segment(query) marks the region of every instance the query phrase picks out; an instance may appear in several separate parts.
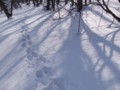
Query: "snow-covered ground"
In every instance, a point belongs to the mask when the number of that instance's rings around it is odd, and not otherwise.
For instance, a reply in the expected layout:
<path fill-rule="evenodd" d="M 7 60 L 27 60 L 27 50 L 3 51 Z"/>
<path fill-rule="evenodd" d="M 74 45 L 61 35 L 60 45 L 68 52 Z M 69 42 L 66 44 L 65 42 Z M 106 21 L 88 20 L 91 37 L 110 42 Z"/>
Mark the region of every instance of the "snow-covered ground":
<path fill-rule="evenodd" d="M 31 6 L 29 7 L 24 6 L 23 9 L 14 10 L 13 19 L 7 20 L 4 14 L 0 15 L 0 90 L 120 90 L 120 24 L 115 21 L 111 25 L 113 18 L 109 15 L 108 15 L 98 7 L 92 6 L 85 8 L 82 13 L 82 18 L 80 21 L 80 32 L 78 32 L 78 23 L 79 15 L 74 12 L 70 16 L 65 16 L 66 14 L 65 10 L 62 11 L 61 14 L 62 19 L 58 19 L 58 14 L 51 11 L 46 11 L 41 7 L 36 8 Z"/>

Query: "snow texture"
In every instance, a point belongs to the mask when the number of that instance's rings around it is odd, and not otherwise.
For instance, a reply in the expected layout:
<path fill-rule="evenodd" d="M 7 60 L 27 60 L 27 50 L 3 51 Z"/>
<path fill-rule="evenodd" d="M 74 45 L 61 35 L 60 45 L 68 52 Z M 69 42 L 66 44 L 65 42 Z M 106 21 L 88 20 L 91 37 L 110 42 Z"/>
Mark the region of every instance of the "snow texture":
<path fill-rule="evenodd" d="M 7 20 L 4 14 L 0 14 L 0 90 L 120 90 L 120 31 L 120 27 L 119 23 L 115 20 L 112 25 L 111 23 L 113 19 L 98 7 L 94 6 L 85 7 L 82 13 L 82 18 L 80 21 L 80 32 L 78 32 L 78 23 L 79 13 L 74 12 L 69 16 L 67 15 L 66 10 L 61 10 L 61 18 L 63 19 L 58 19 L 58 13 L 54 13 L 51 11 L 46 11 L 41 7 L 35 7 L 31 6 L 27 7 L 28 6 L 23 5 L 23 9 L 18 9 L 14 11 L 13 19 Z"/>

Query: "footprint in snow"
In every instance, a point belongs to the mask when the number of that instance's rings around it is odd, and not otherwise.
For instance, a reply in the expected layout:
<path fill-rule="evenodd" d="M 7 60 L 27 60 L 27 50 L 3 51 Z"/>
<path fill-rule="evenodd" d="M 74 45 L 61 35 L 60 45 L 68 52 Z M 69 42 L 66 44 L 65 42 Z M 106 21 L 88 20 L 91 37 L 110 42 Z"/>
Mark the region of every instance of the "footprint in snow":
<path fill-rule="evenodd" d="M 26 31 L 25 33 L 23 33 L 21 41 L 22 41 L 22 47 L 24 47 L 26 51 L 27 57 L 29 60 L 38 59 L 39 55 L 38 54 L 35 50 L 32 44 L 32 42 L 31 38 L 29 34 L 28 35 Z"/>
<path fill-rule="evenodd" d="M 23 47 L 27 47 L 31 45 L 32 45 L 32 41 L 30 36 L 29 35 L 25 33 L 25 34 L 22 35 L 22 37 L 21 42 L 22 42 L 21 46 Z"/>
<path fill-rule="evenodd" d="M 45 86 L 51 81 L 51 78 L 50 78 L 44 74 L 45 73 L 41 70 L 40 70 L 36 72 L 36 80 L 39 84 L 40 83 Z"/>
<path fill-rule="evenodd" d="M 46 67 L 46 65 L 43 69 L 45 75 L 49 76 L 53 76 L 55 73 L 52 68 L 53 67 Z"/>
<path fill-rule="evenodd" d="M 31 48 L 29 47 L 26 49 L 27 57 L 29 60 L 34 60 L 32 59 L 36 60 L 35 59 L 37 60 L 39 56 L 37 52 L 36 52 Z"/>
<path fill-rule="evenodd" d="M 51 67 L 45 67 L 47 66 L 44 67 L 36 72 L 36 77 L 39 78 L 46 76 L 50 78 L 51 78 L 51 75 L 52 77 L 55 73 Z"/>
<path fill-rule="evenodd" d="M 46 85 L 52 80 L 51 76 L 53 75 L 53 71 L 52 68 L 48 67 L 43 67 L 42 69 L 37 71 L 36 73 L 37 81 L 42 84 L 45 85 Z"/>

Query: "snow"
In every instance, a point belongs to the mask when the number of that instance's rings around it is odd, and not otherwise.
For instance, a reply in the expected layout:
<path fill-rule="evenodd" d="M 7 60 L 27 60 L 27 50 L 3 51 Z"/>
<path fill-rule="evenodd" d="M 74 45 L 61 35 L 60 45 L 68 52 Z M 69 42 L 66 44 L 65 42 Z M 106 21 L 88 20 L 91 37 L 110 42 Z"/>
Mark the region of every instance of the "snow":
<path fill-rule="evenodd" d="M 78 13 L 72 12 L 71 16 L 67 16 L 65 10 L 62 10 L 61 12 L 64 18 L 60 19 L 56 16 L 59 14 L 52 11 L 46 11 L 41 7 L 35 7 L 31 6 L 29 7 L 24 5 L 22 9 L 14 10 L 14 14 L 12 19 L 6 21 L 6 17 L 2 14 L 0 17 L 0 90 L 120 90 L 120 60 L 119 62 L 120 56 L 120 26 L 118 22 L 114 20 L 112 25 L 113 18 L 100 9 L 100 7 L 92 6 L 83 9 L 82 18 L 80 21 L 81 26 L 80 27 L 80 32 L 78 32 Z"/>

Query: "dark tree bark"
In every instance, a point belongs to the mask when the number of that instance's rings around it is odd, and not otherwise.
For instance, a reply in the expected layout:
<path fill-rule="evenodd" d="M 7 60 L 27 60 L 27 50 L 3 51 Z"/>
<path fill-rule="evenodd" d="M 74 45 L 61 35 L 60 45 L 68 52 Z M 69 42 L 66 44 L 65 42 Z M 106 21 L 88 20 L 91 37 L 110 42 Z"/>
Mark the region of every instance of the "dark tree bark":
<path fill-rule="evenodd" d="M 33 5 L 38 7 L 39 5 L 39 0 L 32 0 L 33 4 Z"/>
<path fill-rule="evenodd" d="M 52 8 L 54 12 L 55 9 L 55 0 L 51 0 Z"/>
<path fill-rule="evenodd" d="M 77 0 L 77 11 L 80 12 L 82 10 L 83 6 L 83 0 Z"/>
<path fill-rule="evenodd" d="M 120 0 L 117 1 L 120 3 Z"/>
<path fill-rule="evenodd" d="M 74 0 L 71 0 L 72 5 L 71 6 L 75 5 L 74 4 Z"/>
<path fill-rule="evenodd" d="M 87 0 L 85 0 L 84 4 L 85 3 L 86 6 L 87 4 Z"/>
<path fill-rule="evenodd" d="M 12 7 L 10 13 L 7 8 L 8 7 L 4 5 L 6 4 L 1 0 L 0 1 L 0 6 L 1 8 L 4 12 L 8 19 L 12 17 Z"/>
<path fill-rule="evenodd" d="M 47 4 L 46 9 L 49 10 L 50 10 L 50 0 L 47 0 Z"/>
<path fill-rule="evenodd" d="M 68 0 L 65 0 L 65 4 L 69 3 L 68 2 Z"/>
<path fill-rule="evenodd" d="M 43 0 L 38 1 L 40 2 L 41 5 L 43 1 Z"/>
<path fill-rule="evenodd" d="M 60 2 L 60 0 L 56 0 L 56 1 L 57 6 Z"/>

